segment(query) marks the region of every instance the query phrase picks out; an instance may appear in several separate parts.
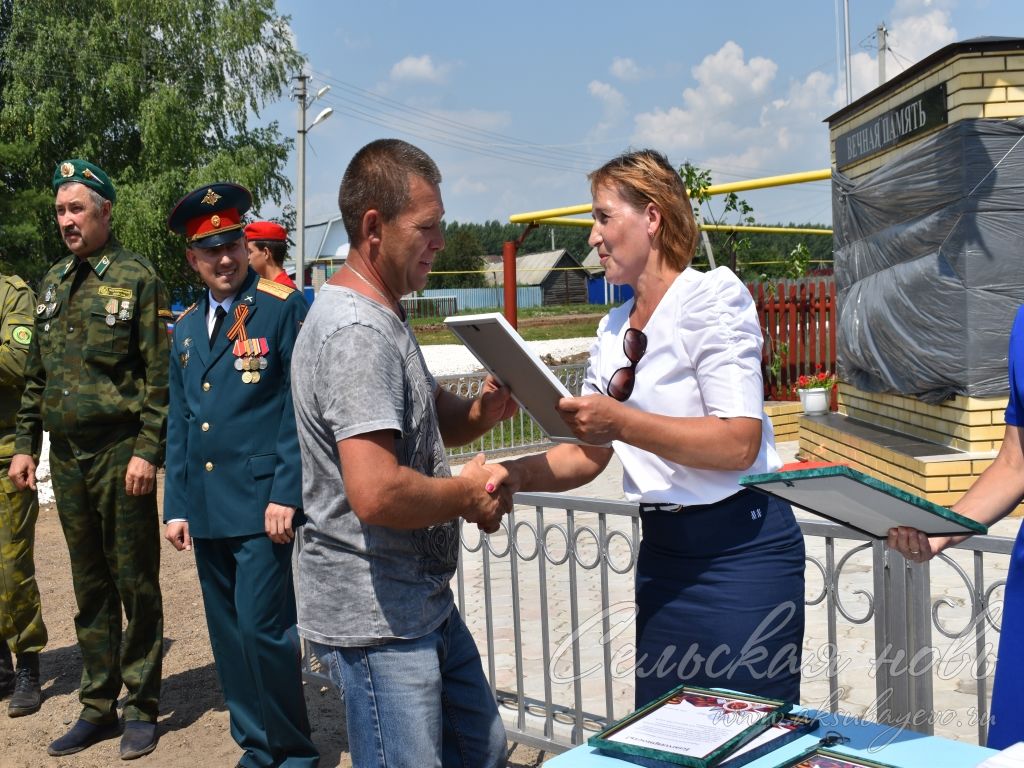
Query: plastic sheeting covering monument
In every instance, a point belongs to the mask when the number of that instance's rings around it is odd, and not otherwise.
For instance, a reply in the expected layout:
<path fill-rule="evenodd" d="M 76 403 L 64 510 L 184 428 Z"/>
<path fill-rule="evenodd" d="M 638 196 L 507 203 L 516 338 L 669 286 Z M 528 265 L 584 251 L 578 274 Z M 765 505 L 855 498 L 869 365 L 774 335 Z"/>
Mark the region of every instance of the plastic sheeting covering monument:
<path fill-rule="evenodd" d="M 869 392 L 894 392 L 936 403 L 956 393 L 981 398 L 1007 394 L 1007 345 L 1014 314 L 1024 300 L 1024 118 L 1012 121 L 966 120 L 945 128 L 874 172 L 855 180 L 833 172 L 833 223 L 839 314 L 837 359 L 842 380 Z"/>

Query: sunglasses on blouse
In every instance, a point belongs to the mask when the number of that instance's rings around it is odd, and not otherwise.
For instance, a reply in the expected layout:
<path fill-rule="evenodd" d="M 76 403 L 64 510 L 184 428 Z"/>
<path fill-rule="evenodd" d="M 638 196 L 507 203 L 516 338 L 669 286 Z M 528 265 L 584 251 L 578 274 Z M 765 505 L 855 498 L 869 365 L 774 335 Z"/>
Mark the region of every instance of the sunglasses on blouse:
<path fill-rule="evenodd" d="M 630 364 L 616 370 L 609 379 L 607 390 L 607 394 L 614 399 L 621 402 L 629 398 L 634 388 L 636 367 L 645 353 L 648 341 L 646 335 L 640 330 L 630 327 L 625 332 L 623 343 L 623 351 Z"/>

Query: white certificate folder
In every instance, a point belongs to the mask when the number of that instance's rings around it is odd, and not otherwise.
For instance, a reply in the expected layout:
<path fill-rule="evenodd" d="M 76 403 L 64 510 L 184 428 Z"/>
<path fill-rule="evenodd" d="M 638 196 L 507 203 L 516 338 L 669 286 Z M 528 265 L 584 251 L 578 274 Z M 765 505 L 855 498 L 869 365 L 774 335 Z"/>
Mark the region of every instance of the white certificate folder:
<path fill-rule="evenodd" d="M 512 395 L 521 407 L 534 419 L 552 441 L 580 443 L 555 409 L 560 398 L 573 396 L 566 387 L 543 362 L 502 315 L 495 313 L 447 317 L 444 322 L 474 355 L 488 372 L 511 390 Z"/>

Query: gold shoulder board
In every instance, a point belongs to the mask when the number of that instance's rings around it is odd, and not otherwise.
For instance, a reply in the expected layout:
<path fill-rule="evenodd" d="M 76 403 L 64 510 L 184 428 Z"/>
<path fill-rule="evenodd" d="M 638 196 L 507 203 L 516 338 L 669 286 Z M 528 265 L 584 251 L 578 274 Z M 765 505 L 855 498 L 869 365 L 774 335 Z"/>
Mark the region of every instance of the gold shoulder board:
<path fill-rule="evenodd" d="M 194 304 L 185 309 L 178 317 L 178 322 L 191 312 L 196 309 L 198 303 L 194 303 Z"/>
<path fill-rule="evenodd" d="M 257 290 L 274 296 L 279 299 L 284 300 L 295 291 L 292 287 L 263 278 L 260 278 L 257 286 Z"/>

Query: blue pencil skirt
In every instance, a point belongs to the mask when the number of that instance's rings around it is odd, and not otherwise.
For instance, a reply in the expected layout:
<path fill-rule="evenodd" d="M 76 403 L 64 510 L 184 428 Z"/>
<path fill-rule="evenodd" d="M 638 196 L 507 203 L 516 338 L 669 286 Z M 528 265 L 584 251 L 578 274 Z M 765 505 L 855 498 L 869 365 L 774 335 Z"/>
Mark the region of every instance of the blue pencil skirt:
<path fill-rule="evenodd" d="M 659 511 L 641 504 L 642 537 L 636 575 L 637 635 L 636 706 L 641 706 L 683 683 L 703 687 L 720 687 L 799 703 L 801 654 L 804 628 L 804 547 L 802 535 L 788 503 L 747 489 L 714 504 L 686 507 L 677 512 Z"/>

